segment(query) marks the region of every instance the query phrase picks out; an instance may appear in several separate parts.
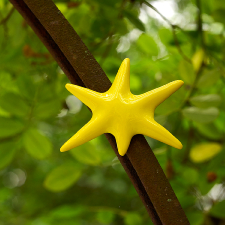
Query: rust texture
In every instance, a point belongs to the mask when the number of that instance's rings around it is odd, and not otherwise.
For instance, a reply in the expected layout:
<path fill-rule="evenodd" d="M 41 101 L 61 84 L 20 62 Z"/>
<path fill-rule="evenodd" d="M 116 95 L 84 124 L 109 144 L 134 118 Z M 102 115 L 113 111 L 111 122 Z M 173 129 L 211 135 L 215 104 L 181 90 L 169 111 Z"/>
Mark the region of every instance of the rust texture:
<path fill-rule="evenodd" d="M 9 0 L 24 18 L 47 48 L 72 83 L 100 92 L 105 92 L 110 88 L 111 83 L 98 63 L 69 23 L 51 0 Z M 105 134 L 108 140 L 133 184 L 148 212 L 154 224 L 177 225 L 188 225 L 189 223 L 183 210 L 171 186 L 151 149 L 143 135 L 137 135 L 132 138 L 127 154 L 123 157 L 118 154 L 115 138 L 110 134 Z"/>

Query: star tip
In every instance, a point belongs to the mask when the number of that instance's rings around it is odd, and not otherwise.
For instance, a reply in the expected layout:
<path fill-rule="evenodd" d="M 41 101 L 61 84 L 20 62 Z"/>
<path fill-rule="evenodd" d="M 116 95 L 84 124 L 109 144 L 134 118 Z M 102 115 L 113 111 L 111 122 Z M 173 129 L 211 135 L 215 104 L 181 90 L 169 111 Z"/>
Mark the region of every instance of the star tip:
<path fill-rule="evenodd" d="M 67 147 L 63 145 L 60 149 L 60 152 L 65 152 L 69 150 L 70 149 L 65 148 Z"/>
<path fill-rule="evenodd" d="M 184 83 L 184 81 L 180 80 L 177 80 L 177 85 L 178 83 L 181 87 Z"/>
<path fill-rule="evenodd" d="M 130 64 L 130 59 L 129 58 L 125 58 L 122 63 L 122 64 L 126 63 L 124 64 Z"/>
<path fill-rule="evenodd" d="M 68 89 L 70 87 L 71 87 L 72 84 L 68 83 L 64 86 Z"/>
<path fill-rule="evenodd" d="M 183 86 L 184 82 L 185 81 L 180 80 L 179 81 Z"/>
<path fill-rule="evenodd" d="M 126 153 L 126 151 L 122 151 L 118 150 L 118 152 L 120 156 L 124 156 Z"/>
<path fill-rule="evenodd" d="M 184 82 L 181 80 L 176 80 L 172 82 L 175 87 L 177 87 L 177 89 L 178 89 L 183 86 Z"/>
<path fill-rule="evenodd" d="M 77 85 L 71 84 L 72 83 L 67 83 L 65 86 L 65 87 L 69 92 L 73 94 L 74 89 L 77 89 Z"/>
<path fill-rule="evenodd" d="M 180 142 L 177 148 L 180 149 L 184 148 L 183 147 L 183 146 Z"/>

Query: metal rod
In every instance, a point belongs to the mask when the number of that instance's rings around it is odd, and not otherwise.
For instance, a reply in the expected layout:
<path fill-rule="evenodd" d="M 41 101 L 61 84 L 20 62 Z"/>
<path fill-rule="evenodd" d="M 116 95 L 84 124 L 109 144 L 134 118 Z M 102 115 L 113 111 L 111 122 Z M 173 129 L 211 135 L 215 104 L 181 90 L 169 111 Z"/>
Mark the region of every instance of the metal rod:
<path fill-rule="evenodd" d="M 105 92 L 110 88 L 111 83 L 98 63 L 69 23 L 51 0 L 9 0 L 32 28 L 47 48 L 72 83 L 100 92 Z M 148 212 L 154 224 L 158 225 L 162 224 L 169 225 L 188 225 L 189 223 L 182 208 L 173 191 L 170 184 L 146 140 L 143 135 L 137 135 L 132 138 L 130 146 L 126 155 L 122 157 L 118 153 L 115 138 L 110 134 L 105 134 L 117 156 L 132 182 Z"/>

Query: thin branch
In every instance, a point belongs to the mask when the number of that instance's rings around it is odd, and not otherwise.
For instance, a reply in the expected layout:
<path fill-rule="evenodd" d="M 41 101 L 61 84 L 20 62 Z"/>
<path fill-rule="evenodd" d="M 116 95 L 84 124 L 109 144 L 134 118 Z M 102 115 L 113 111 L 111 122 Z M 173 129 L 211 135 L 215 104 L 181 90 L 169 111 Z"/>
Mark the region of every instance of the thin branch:
<path fill-rule="evenodd" d="M 102 66 L 105 60 L 109 54 L 111 50 L 113 42 L 112 37 L 111 35 L 108 39 L 108 42 L 106 46 L 105 50 L 102 55 L 101 58 L 100 62 L 98 63 Z"/>
<path fill-rule="evenodd" d="M 13 6 L 11 9 L 5 18 L 4 18 L 0 21 L 0 25 L 3 25 L 4 24 L 9 20 L 15 9 Z"/>
<path fill-rule="evenodd" d="M 184 157 L 183 158 L 182 163 L 185 163 L 183 164 L 187 163 L 187 162 L 189 158 L 190 151 L 193 139 L 194 132 L 193 127 L 191 122 L 190 125 L 190 126 L 188 135 L 186 148 L 184 153 Z"/>
<path fill-rule="evenodd" d="M 0 27 L 2 24 L 3 28 L 3 33 L 4 31 L 3 36 L 4 36 L 3 40 L 1 44 L 1 50 L 5 49 L 7 45 L 8 33 L 7 21 L 9 20 L 14 11 L 14 7 L 13 6 L 5 18 L 3 18 L 0 22 Z"/>
<path fill-rule="evenodd" d="M 107 43 L 106 42 L 106 47 L 101 57 L 99 64 L 102 66 L 104 62 L 111 50 L 113 43 L 114 40 L 112 39 L 114 39 L 113 36 L 115 32 L 114 33 L 114 28 L 112 28 L 107 35 L 106 41 Z"/>
<path fill-rule="evenodd" d="M 153 5 L 148 2 L 144 0 L 143 3 L 145 4 L 152 9 L 157 13 L 171 26 L 173 26 L 171 22 L 157 10 Z"/>
<path fill-rule="evenodd" d="M 172 31 L 175 43 L 178 50 L 178 51 L 183 58 L 188 62 L 191 64 L 192 64 L 192 62 L 183 52 L 181 48 L 176 34 L 176 30 L 173 25 L 171 25 L 172 27 Z"/>
<path fill-rule="evenodd" d="M 1 45 L 1 50 L 3 50 L 7 47 L 8 33 L 8 27 L 6 23 L 2 24 L 3 26 L 2 25 L 3 29 L 3 39 Z"/>
<path fill-rule="evenodd" d="M 118 19 L 121 19 L 123 16 L 123 11 L 127 2 L 127 0 L 123 0 L 120 6 L 118 11 L 119 11 L 118 15 Z"/>
<path fill-rule="evenodd" d="M 192 63 L 190 59 L 185 55 L 180 46 L 176 33 L 176 29 L 178 29 L 182 30 L 182 28 L 181 28 L 177 25 L 172 24 L 169 20 L 158 11 L 153 5 L 148 2 L 144 0 L 143 3 L 145 4 L 152 9 L 162 17 L 170 26 L 172 30 L 174 40 L 179 53 L 183 58 L 185 60 L 189 63 Z"/>
<path fill-rule="evenodd" d="M 201 0 L 196 0 L 196 4 L 198 8 L 197 23 L 197 30 L 200 36 L 201 44 L 203 49 L 205 48 L 205 44 L 203 32 L 202 19 L 202 13 Z"/>

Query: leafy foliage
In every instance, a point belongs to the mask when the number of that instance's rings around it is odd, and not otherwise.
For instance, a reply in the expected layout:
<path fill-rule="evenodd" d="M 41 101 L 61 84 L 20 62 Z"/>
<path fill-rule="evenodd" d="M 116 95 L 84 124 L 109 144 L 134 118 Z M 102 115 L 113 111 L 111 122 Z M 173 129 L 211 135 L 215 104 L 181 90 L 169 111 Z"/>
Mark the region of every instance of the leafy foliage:
<path fill-rule="evenodd" d="M 69 21 L 93 54 L 112 82 L 122 61 L 126 57 L 131 58 L 131 91 L 135 94 L 140 94 L 180 78 L 185 82 L 184 86 L 156 109 L 155 118 L 184 144 L 183 150 L 175 149 L 147 137 L 148 141 L 167 176 L 192 225 L 224 224 L 225 219 L 224 215 L 225 205 L 225 153 L 224 149 L 225 139 L 225 87 L 225 65 L 224 61 L 225 47 L 225 3 L 220 0 L 194 0 L 152 1 L 126 0 L 72 0 L 54 0 L 58 7 Z M 70 94 L 64 87 L 68 80 L 41 42 L 16 10 L 12 10 L 11 4 L 5 0 L 0 0 L 0 183 L 0 225 L 16 224 L 33 225 L 60 225 L 65 224 L 70 225 L 100 224 L 124 224 L 129 225 L 152 224 L 136 192 L 106 139 L 103 135 L 69 152 L 59 153 L 60 146 L 85 124 L 91 117 L 89 110 Z M 163 16 L 161 16 L 148 6 L 151 2 Z M 172 18 L 164 9 L 175 13 Z"/>

